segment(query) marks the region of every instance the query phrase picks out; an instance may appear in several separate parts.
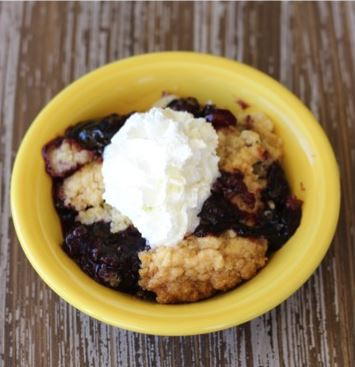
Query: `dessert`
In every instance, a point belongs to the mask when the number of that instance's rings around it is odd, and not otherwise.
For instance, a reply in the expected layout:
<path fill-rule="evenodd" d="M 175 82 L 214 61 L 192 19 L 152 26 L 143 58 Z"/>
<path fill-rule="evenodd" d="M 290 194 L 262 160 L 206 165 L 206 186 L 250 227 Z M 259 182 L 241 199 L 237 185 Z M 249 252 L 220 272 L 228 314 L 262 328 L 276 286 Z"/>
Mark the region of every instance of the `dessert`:
<path fill-rule="evenodd" d="M 269 256 L 280 248 L 295 232 L 301 220 L 301 202 L 292 194 L 280 162 L 282 155 L 282 142 L 275 132 L 272 121 L 263 113 L 255 110 L 244 101 L 237 101 L 236 113 L 208 104 L 202 105 L 193 97 L 182 98 L 167 94 L 148 111 L 126 115 L 113 114 L 100 119 L 81 122 L 68 128 L 63 136 L 55 138 L 42 148 L 47 173 L 52 177 L 54 205 L 61 221 L 64 239 L 62 248 L 88 275 L 103 285 L 161 303 L 195 302 L 233 288 L 256 275 L 267 263 Z"/>

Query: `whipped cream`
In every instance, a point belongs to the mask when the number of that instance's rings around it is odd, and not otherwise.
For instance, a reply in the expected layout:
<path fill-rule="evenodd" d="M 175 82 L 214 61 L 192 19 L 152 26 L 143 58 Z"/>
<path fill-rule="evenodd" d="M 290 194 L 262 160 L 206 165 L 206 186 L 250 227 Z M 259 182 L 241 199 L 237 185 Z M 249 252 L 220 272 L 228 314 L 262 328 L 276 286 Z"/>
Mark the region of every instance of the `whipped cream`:
<path fill-rule="evenodd" d="M 198 215 L 204 202 L 210 194 L 212 184 L 219 175 L 218 164 L 219 159 L 216 154 L 218 136 L 212 125 L 203 118 L 196 118 L 190 113 L 155 107 L 144 113 L 136 113 L 129 117 L 122 128 L 113 137 L 110 144 L 104 149 L 103 160 L 104 198 L 107 203 L 129 218 L 152 248 L 159 246 L 174 246 L 188 234 L 193 232 L 199 223 Z"/>

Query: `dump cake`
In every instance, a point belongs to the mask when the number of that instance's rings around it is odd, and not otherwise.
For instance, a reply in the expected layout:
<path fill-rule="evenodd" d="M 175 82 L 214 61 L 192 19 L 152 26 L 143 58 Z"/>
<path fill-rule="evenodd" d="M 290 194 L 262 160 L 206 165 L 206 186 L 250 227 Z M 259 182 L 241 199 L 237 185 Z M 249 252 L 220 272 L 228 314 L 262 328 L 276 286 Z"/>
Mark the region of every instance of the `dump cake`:
<path fill-rule="evenodd" d="M 63 135 L 47 143 L 42 150 L 47 172 L 53 180 L 53 200 L 62 225 L 64 251 L 91 277 L 103 285 L 161 303 L 194 302 L 231 289 L 256 275 L 266 264 L 272 252 L 277 251 L 295 232 L 301 220 L 301 202 L 293 195 L 280 162 L 282 155 L 282 141 L 275 132 L 272 121 L 263 113 L 255 110 L 244 101 L 237 101 L 234 113 L 209 103 L 201 104 L 193 97 L 182 98 L 167 94 L 149 111 L 124 115 L 112 114 L 102 118 L 81 122 L 68 128 Z"/>

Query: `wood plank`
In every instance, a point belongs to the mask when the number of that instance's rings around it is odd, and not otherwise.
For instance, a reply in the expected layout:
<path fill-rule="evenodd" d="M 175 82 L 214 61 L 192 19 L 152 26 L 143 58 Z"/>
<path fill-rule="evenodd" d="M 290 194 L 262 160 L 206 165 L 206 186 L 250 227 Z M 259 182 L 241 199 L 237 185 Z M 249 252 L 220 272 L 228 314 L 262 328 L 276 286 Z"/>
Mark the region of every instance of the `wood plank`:
<path fill-rule="evenodd" d="M 355 3 L 347 2 L 310 3 L 240 2 L 29 2 L 25 3 L 0 3 L 0 214 L 1 237 L 0 248 L 0 366 L 258 366 L 354 366 L 355 322 L 354 318 L 355 280 L 354 235 L 355 214 L 353 189 L 355 182 L 355 130 L 354 126 L 355 104 Z M 332 246 L 321 266 L 303 287 L 279 307 L 247 324 L 212 334 L 188 337 L 158 337 L 134 333 L 105 325 L 79 312 L 57 297 L 38 277 L 27 261 L 19 246 L 11 223 L 9 203 L 9 182 L 12 160 L 26 129 L 39 111 L 57 92 L 74 79 L 107 62 L 139 53 L 172 49 L 208 52 L 239 60 L 261 69 L 282 82 L 310 107 L 326 131 L 335 149 L 342 177 L 342 211 L 337 233 Z"/>

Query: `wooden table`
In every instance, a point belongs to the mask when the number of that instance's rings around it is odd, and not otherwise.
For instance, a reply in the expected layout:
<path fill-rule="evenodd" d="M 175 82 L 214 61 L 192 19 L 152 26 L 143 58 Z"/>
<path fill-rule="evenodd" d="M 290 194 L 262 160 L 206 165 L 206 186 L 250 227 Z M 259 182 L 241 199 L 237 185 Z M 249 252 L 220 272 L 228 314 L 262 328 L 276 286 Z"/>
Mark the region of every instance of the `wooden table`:
<path fill-rule="evenodd" d="M 0 366 L 31 366 L 260 366 L 355 366 L 354 354 L 355 242 L 355 206 L 353 191 L 355 187 L 355 3 L 287 3 L 185 2 L 53 3 L 0 3 L 0 208 L 1 216 L 0 277 Z M 193 50 L 213 53 L 242 61 L 264 71 L 283 83 L 309 106 L 326 131 L 334 147 L 341 170 L 343 200 L 339 227 L 332 246 L 322 264 L 303 287 L 279 307 L 245 325 L 207 335 L 188 337 L 158 337 L 138 334 L 105 325 L 81 313 L 63 301 L 46 286 L 28 263 L 18 243 L 11 221 L 9 197 L 9 183 L 12 162 L 24 133 L 40 109 L 67 84 L 85 73 L 107 62 L 136 54 L 160 50 Z"/>

